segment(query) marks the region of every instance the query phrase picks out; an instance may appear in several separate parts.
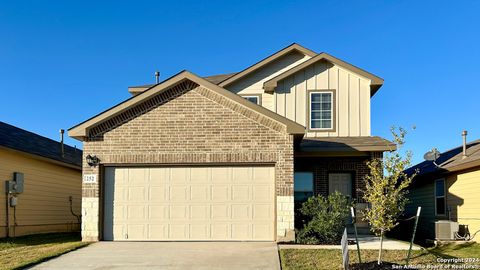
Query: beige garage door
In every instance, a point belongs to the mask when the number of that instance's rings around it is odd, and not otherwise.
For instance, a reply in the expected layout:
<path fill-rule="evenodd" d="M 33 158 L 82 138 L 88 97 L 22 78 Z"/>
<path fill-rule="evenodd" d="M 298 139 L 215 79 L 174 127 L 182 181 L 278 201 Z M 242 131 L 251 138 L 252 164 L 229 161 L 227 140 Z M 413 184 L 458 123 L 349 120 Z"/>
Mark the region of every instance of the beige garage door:
<path fill-rule="evenodd" d="M 106 167 L 105 174 L 104 240 L 134 240 L 201 241 L 232 240 L 273 241 L 275 212 L 274 205 L 274 167 L 256 166 L 254 167 L 181 167 L 159 168 L 120 168 Z"/>

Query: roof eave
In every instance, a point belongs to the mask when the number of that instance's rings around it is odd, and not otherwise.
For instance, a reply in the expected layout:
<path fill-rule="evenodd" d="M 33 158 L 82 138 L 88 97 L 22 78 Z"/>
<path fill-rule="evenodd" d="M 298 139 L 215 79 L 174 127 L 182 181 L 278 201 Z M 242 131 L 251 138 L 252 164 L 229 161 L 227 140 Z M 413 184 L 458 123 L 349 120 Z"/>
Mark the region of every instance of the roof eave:
<path fill-rule="evenodd" d="M 317 53 L 300 45 L 296 43 L 294 43 L 282 49 L 252 65 L 230 77 L 226 79 L 218 84 L 219 86 L 224 87 L 231 84 L 236 81 L 266 65 L 277 59 L 282 56 L 287 54 L 293 51 L 297 51 L 303 54 L 308 56 L 313 57 L 317 55 Z"/>
<path fill-rule="evenodd" d="M 319 61 L 325 60 L 332 63 L 347 69 L 364 77 L 371 81 L 371 96 L 373 96 L 384 83 L 383 79 L 373 74 L 355 66 L 340 59 L 328 54 L 323 52 L 300 64 L 286 71 L 263 83 L 263 87 L 266 93 L 272 93 L 278 85 L 278 82 L 294 74 L 299 71 L 304 69 L 313 64 Z"/>

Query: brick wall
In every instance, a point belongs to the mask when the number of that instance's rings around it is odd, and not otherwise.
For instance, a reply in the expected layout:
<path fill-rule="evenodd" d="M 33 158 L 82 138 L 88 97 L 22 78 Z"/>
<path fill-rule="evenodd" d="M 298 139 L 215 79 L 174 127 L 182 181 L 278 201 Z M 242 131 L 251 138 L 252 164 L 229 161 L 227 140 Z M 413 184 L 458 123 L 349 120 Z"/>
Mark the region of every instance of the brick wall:
<path fill-rule="evenodd" d="M 365 162 L 373 157 L 381 157 L 383 153 L 379 152 L 370 153 L 370 156 L 364 157 L 332 157 L 310 158 L 297 158 L 295 161 L 295 171 L 306 171 L 313 172 L 314 176 L 314 190 L 315 194 L 328 195 L 328 173 L 338 173 L 345 172 L 352 173 L 354 181 L 353 182 L 353 197 L 358 199 L 357 201 L 362 202 L 362 192 L 365 188 L 365 181 L 364 177 L 368 174 L 369 170 Z"/>
<path fill-rule="evenodd" d="M 115 117 L 116 121 L 108 121 L 90 129 L 88 138 L 84 145 L 84 155 L 92 154 L 97 156 L 103 165 L 114 164 L 119 165 L 126 164 L 195 164 L 270 163 L 275 164 L 276 184 L 276 193 L 280 196 L 293 196 L 293 137 L 286 132 L 285 126 L 234 102 L 215 92 L 190 82 L 184 82 L 167 91 L 122 114 Z M 98 225 L 82 224 L 84 240 L 98 240 Z M 83 198 L 99 198 L 99 184 L 83 184 Z M 99 215 L 98 204 L 96 208 L 89 202 L 90 209 L 84 209 L 85 219 L 95 221 L 99 219 L 88 215 Z M 97 174 L 100 180 L 100 166 L 90 168 L 86 163 L 83 172 Z M 278 233 L 281 238 L 288 233 L 283 227 Z"/>

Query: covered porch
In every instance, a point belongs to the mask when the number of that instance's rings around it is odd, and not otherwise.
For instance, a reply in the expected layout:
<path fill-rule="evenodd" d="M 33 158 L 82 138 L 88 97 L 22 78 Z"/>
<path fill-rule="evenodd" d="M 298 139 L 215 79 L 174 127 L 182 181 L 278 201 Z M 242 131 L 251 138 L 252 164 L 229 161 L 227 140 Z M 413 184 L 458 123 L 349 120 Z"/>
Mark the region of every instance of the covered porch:
<path fill-rule="evenodd" d="M 365 189 L 365 177 L 369 172 L 367 161 L 374 158 L 382 158 L 384 151 L 391 151 L 395 149 L 395 144 L 387 140 L 380 137 L 369 136 L 367 137 L 336 137 L 314 138 L 305 138 L 295 147 L 294 170 L 294 193 L 295 209 L 297 213 L 303 202 L 307 200 L 309 196 L 320 195 L 327 196 L 336 191 L 340 192 L 356 203 L 357 226 L 359 227 L 360 233 L 369 233 L 368 224 L 362 220 L 361 211 L 367 206 L 363 199 L 363 192 Z M 301 225 L 301 220 L 296 219 L 295 223 L 296 227 Z"/>

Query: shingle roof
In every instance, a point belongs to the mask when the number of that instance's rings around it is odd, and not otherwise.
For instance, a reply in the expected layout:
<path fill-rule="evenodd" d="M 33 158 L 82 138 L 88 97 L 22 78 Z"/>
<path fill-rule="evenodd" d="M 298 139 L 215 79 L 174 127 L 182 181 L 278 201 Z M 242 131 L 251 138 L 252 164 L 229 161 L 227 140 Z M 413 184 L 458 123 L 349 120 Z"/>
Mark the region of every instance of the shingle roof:
<path fill-rule="evenodd" d="M 396 149 L 396 145 L 393 143 L 383 138 L 376 136 L 362 136 L 358 137 L 336 137 L 314 138 L 305 138 L 301 141 L 300 146 L 300 151 L 309 152 L 315 151 L 316 152 L 326 152 L 349 151 L 392 151 Z"/>
<path fill-rule="evenodd" d="M 73 147 L 64 144 L 64 155 L 62 158 L 61 149 L 61 144 L 56 141 L 5 123 L 0 121 L 0 146 L 11 149 L 31 154 L 50 159 L 78 167 L 82 167 L 82 151 Z"/>
<path fill-rule="evenodd" d="M 412 174 L 418 169 L 417 176 L 428 174 L 431 173 L 442 172 L 455 171 L 463 169 L 472 168 L 470 167 L 480 166 L 480 139 L 471 142 L 467 144 L 467 157 L 463 158 L 463 146 L 460 146 L 441 153 L 439 158 L 435 162 L 438 166 L 438 167 L 431 161 L 424 161 L 404 171 L 408 174 Z"/>

